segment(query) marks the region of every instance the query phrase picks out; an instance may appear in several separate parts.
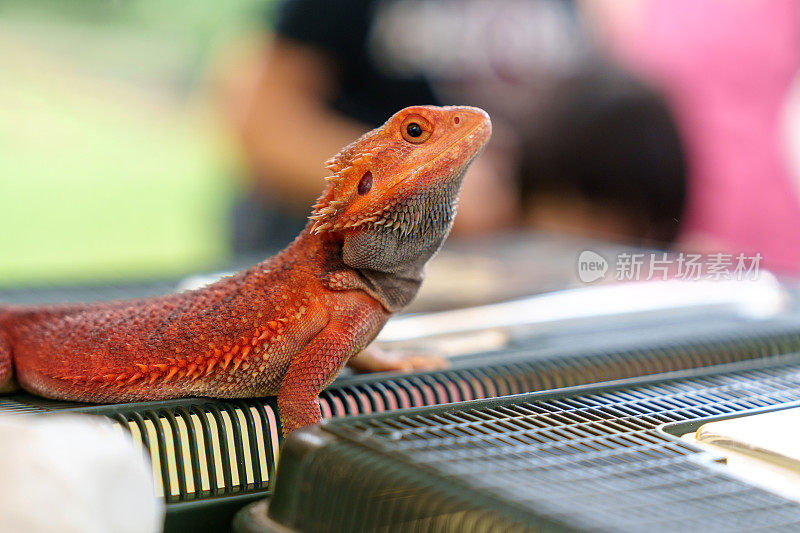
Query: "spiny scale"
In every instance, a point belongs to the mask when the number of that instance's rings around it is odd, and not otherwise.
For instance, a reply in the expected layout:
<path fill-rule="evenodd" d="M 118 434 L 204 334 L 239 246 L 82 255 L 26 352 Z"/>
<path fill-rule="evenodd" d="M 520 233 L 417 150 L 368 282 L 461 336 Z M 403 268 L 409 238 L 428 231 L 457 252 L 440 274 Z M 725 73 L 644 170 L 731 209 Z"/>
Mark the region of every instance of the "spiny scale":
<path fill-rule="evenodd" d="M 358 142 L 366 136 L 362 136 L 359 140 L 344 148 L 337 154 L 325 162 L 325 167 L 333 174 L 324 178 L 330 184 L 328 188 L 315 204 L 309 219 L 313 221 L 311 232 L 317 234 L 326 231 L 335 231 L 359 225 L 368 220 L 351 220 L 337 223 L 333 222 L 348 203 L 348 195 L 340 188 L 360 170 L 366 171 L 370 160 L 374 155 L 372 151 L 360 147 Z"/>
<path fill-rule="evenodd" d="M 256 329 L 249 339 L 244 337 L 240 338 L 239 342 L 222 350 L 209 344 L 209 353 L 199 355 L 194 359 L 190 357 L 180 359 L 168 358 L 166 363 L 143 364 L 138 362 L 127 372 L 110 373 L 101 370 L 101 374 L 92 376 L 78 375 L 63 376 L 76 383 L 84 381 L 98 382 L 102 385 L 115 385 L 123 387 L 144 379 L 150 385 L 159 380 L 166 383 L 174 379 L 188 379 L 193 381 L 201 377 L 207 377 L 215 370 L 226 371 L 233 362 L 233 372 L 253 354 L 259 354 L 266 350 L 268 345 L 279 340 L 288 322 L 300 319 L 306 311 L 311 294 L 307 292 L 296 311 L 289 319 L 284 317 L 269 321 L 264 325 Z"/>

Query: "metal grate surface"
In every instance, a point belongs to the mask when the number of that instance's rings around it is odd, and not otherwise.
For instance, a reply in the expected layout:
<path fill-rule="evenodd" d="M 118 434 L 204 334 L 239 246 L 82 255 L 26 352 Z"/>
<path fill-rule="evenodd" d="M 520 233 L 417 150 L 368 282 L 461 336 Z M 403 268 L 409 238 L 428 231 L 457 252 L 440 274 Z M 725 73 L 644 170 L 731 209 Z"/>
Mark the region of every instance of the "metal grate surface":
<path fill-rule="evenodd" d="M 312 439 L 301 435 L 287 441 L 271 506 L 272 517 L 286 525 L 305 531 L 403 530 L 488 531 L 540 529 L 592 531 L 707 531 L 800 530 L 800 505 L 731 477 L 707 454 L 655 429 L 662 424 L 733 413 L 800 401 L 800 355 L 791 355 L 772 367 L 714 373 L 679 379 L 612 387 L 534 394 L 401 413 L 332 420 Z"/>
<path fill-rule="evenodd" d="M 445 371 L 402 376 L 353 378 L 340 380 L 320 395 L 321 406 L 325 417 L 373 413 L 405 408 L 435 405 L 596 383 L 763 358 L 800 351 L 800 324 L 768 323 L 755 325 L 718 328 L 714 331 L 675 332 L 670 335 L 630 335 L 617 332 L 611 342 L 593 342 L 591 346 L 577 348 L 561 346 L 544 350 L 529 346 L 514 350 L 480 354 Z"/>
<path fill-rule="evenodd" d="M 780 320 L 766 323 L 716 325 L 713 329 L 682 326 L 670 331 L 620 331 L 592 334 L 590 342 L 582 345 L 574 338 L 559 341 L 535 339 L 545 347 L 526 346 L 500 352 L 481 354 L 459 361 L 449 370 L 413 375 L 357 376 L 340 379 L 320 395 L 320 403 L 325 417 L 384 412 L 402 408 L 427 406 L 559 388 L 754 359 L 759 360 L 800 350 L 800 324 L 795 321 Z M 193 399 L 120 405 L 87 406 L 83 404 L 50 401 L 21 394 L 0 398 L 0 413 L 28 413 L 61 409 L 105 415 L 119 422 L 150 453 L 156 482 L 155 492 L 169 503 L 188 502 L 238 494 L 254 494 L 266 491 L 277 459 L 280 430 L 273 398 L 236 401 Z"/>

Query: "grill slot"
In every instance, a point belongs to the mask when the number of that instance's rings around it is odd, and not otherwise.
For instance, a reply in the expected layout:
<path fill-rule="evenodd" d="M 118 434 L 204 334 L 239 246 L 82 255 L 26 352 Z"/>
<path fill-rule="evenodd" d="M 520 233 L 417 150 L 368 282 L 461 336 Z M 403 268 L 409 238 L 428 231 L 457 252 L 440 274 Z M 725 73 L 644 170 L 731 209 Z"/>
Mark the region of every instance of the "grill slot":
<path fill-rule="evenodd" d="M 176 406 L 138 409 L 136 404 L 116 407 L 117 413 L 108 416 L 130 431 L 134 441 L 151 457 L 155 481 L 155 493 L 170 502 L 194 500 L 214 496 L 265 490 L 269 486 L 270 474 L 274 469 L 278 452 L 277 420 L 274 405 L 260 401 L 213 402 L 200 400 L 193 404 L 189 401 L 178 401 Z M 90 412 L 103 411 L 103 408 L 89 408 Z"/>

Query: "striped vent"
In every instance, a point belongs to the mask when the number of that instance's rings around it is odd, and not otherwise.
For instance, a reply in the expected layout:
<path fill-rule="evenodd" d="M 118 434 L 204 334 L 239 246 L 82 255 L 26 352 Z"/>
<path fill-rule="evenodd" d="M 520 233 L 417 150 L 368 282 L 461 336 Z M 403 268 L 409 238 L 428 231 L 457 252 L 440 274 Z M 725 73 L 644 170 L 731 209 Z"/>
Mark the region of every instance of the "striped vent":
<path fill-rule="evenodd" d="M 155 482 L 154 490 L 157 496 L 163 496 L 167 502 L 185 501 L 264 490 L 269 486 L 270 473 L 274 472 L 278 454 L 278 423 L 274 403 L 266 404 L 262 401 L 233 401 L 229 402 L 190 400 L 168 407 L 150 407 L 133 404 L 128 408 L 120 405 L 110 417 L 129 430 L 135 442 L 141 446 L 151 458 Z"/>

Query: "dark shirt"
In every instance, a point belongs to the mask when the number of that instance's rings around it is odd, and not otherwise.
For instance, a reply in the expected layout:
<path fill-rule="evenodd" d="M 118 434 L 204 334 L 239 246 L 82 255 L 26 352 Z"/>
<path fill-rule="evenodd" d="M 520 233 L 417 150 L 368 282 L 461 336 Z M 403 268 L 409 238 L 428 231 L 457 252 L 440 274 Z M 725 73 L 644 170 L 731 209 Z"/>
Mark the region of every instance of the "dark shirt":
<path fill-rule="evenodd" d="M 375 0 L 287 0 L 280 5 L 276 14 L 275 31 L 280 36 L 315 48 L 329 55 L 340 69 L 338 76 L 339 87 L 330 104 L 332 108 L 352 118 L 373 126 L 379 125 L 398 110 L 411 105 L 440 104 L 433 92 L 429 81 L 420 75 L 409 77 L 395 76 L 387 72 L 377 64 L 368 42 L 375 19 L 376 10 L 382 2 Z"/>

